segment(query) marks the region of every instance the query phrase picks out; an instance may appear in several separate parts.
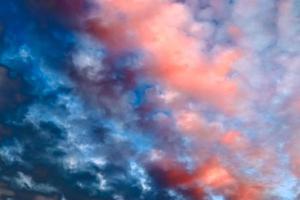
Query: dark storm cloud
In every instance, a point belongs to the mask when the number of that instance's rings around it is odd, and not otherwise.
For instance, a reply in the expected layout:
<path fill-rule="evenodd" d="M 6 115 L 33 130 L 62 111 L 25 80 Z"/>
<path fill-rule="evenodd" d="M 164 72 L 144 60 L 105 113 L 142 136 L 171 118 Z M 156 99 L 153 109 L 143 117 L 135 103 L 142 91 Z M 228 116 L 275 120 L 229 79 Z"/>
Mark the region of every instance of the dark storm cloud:
<path fill-rule="evenodd" d="M 70 200 L 153 199 L 170 199 L 167 190 L 159 189 L 151 180 L 138 164 L 134 164 L 137 154 L 136 149 L 132 147 L 130 138 L 120 136 L 123 132 L 114 128 L 112 120 L 106 118 L 110 112 L 114 115 L 124 108 L 123 114 L 117 115 L 116 119 L 126 115 L 126 111 L 130 109 L 126 103 L 126 91 L 133 86 L 126 83 L 131 72 L 121 68 L 120 64 L 112 63 L 115 61 L 107 61 L 108 65 L 119 67 L 119 71 L 115 71 L 110 77 L 105 77 L 105 81 L 99 83 L 92 80 L 85 80 L 85 84 L 73 74 L 78 69 L 78 57 L 74 60 L 74 55 L 79 55 L 86 52 L 83 46 L 78 46 L 78 35 L 71 16 L 80 14 L 80 0 L 71 5 L 68 1 L 8 1 L 0 6 L 0 23 L 1 27 L 0 50 L 0 168 L 1 176 L 0 199 L 9 196 L 16 200 L 66 199 Z M 98 92 L 97 96 L 106 96 L 99 105 L 99 109 L 94 109 L 87 102 L 87 92 Z M 84 92 L 80 91 L 89 88 L 94 88 L 101 84 L 102 89 L 89 89 Z M 122 73 L 127 72 L 122 77 L 114 78 Z M 85 65 L 83 55 L 81 64 Z M 111 108 L 118 106 L 115 110 Z"/>

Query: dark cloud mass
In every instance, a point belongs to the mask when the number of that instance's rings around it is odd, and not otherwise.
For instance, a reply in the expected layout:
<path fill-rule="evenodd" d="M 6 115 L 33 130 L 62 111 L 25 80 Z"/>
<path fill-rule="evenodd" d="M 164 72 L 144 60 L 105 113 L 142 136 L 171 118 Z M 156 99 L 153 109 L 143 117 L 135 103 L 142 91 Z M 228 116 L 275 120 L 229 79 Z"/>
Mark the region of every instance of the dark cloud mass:
<path fill-rule="evenodd" d="M 110 136 L 114 130 L 108 125 L 109 119 L 104 118 L 100 110 L 94 110 L 81 98 L 79 89 L 73 81 L 72 73 L 74 67 L 71 61 L 73 52 L 77 49 L 76 30 L 72 30 L 72 25 L 60 19 L 63 9 L 70 11 L 69 16 L 78 9 L 67 2 L 50 1 L 46 3 L 42 1 L 10 1 L 2 4 L 0 10 L 1 37 L 0 72 L 0 138 L 1 183 L 0 198 L 5 199 L 27 200 L 66 199 L 78 200 L 91 199 L 116 199 L 125 198 L 138 199 L 145 195 L 135 174 L 130 174 L 130 165 L 136 165 L 130 159 L 135 153 L 127 139 Z"/>

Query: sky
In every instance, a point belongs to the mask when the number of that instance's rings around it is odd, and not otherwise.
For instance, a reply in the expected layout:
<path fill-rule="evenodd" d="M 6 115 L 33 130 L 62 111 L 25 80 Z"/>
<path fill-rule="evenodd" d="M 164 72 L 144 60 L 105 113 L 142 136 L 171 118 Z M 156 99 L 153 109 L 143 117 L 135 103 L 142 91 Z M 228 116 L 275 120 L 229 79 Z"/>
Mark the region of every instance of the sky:
<path fill-rule="evenodd" d="M 0 199 L 23 200 L 298 200 L 300 196 L 300 94 L 298 90 L 300 84 L 300 1 L 295 0 L 73 0 L 10 0 L 1 4 L 0 9 Z"/>

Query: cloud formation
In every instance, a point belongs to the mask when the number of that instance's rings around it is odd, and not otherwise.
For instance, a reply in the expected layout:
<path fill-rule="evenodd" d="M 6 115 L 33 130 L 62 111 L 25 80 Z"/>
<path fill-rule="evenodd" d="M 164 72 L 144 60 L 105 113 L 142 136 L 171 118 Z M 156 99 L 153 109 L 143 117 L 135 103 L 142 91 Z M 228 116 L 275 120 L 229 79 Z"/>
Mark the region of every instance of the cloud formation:
<path fill-rule="evenodd" d="M 299 4 L 295 0 L 275 1 L 240 0 L 236 1 L 204 0 L 77 0 L 73 2 L 53 0 L 47 1 L 17 1 L 13 0 L 0 7 L 0 172 L 0 198 L 7 196 L 17 199 L 66 199 L 70 200 L 99 199 L 119 200 L 134 199 L 189 199 L 260 200 L 287 199 L 293 200 L 299 198 L 299 182 L 300 170 L 298 121 L 299 105 L 298 85 L 299 65 Z"/>

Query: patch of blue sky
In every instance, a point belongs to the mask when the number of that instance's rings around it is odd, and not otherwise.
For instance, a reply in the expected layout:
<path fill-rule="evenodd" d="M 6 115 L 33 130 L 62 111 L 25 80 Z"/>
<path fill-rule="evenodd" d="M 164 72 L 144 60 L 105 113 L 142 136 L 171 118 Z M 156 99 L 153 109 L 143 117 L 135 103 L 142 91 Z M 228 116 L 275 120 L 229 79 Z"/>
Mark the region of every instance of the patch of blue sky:
<path fill-rule="evenodd" d="M 296 17 L 298 17 L 299 20 L 300 16 L 300 1 L 299 0 L 295 0 L 293 1 L 294 7 L 293 5 L 294 10 L 293 10 Z"/>
<path fill-rule="evenodd" d="M 210 196 L 211 200 L 225 200 L 225 198 L 223 196 L 219 195 L 212 195 Z"/>
<path fill-rule="evenodd" d="M 133 107 L 138 107 L 144 103 L 145 103 L 147 99 L 146 100 L 147 91 L 152 88 L 154 87 L 154 85 L 145 83 L 146 84 L 140 84 L 132 91 L 134 95 L 133 101 L 131 102 L 133 105 Z"/>
<path fill-rule="evenodd" d="M 144 57 L 144 56 L 141 50 L 131 50 L 133 51 L 126 52 L 119 56 L 119 57 L 115 59 L 115 64 L 117 67 L 118 68 L 124 68 L 135 69 L 140 68 L 143 66 L 143 62 L 142 61 Z"/>
<path fill-rule="evenodd" d="M 275 196 L 281 198 L 279 199 L 288 200 L 295 200 L 299 194 L 300 193 L 300 189 L 298 188 L 297 190 L 297 185 L 298 181 L 297 178 L 289 174 L 285 174 L 287 175 L 284 175 L 284 179 L 278 184 L 277 184 L 275 188 L 270 191 L 271 196 Z"/>
<path fill-rule="evenodd" d="M 10 2 L 2 6 L 8 10 L 0 13 L 6 13 L 6 15 L 0 15 L 1 33 L 1 43 L 2 49 L 0 52 L 0 63 L 9 67 L 17 69 L 23 72 L 28 72 L 32 68 L 39 68 L 41 60 L 48 63 L 50 67 L 59 69 L 63 66 L 62 64 L 66 59 L 75 42 L 74 32 L 60 24 L 58 21 L 46 19 L 45 16 L 34 16 L 29 13 L 26 6 L 21 3 L 12 3 Z M 45 20 L 48 26 L 43 28 L 42 23 L 35 18 L 38 17 Z M 17 33 L 22 32 L 22 35 Z"/>
<path fill-rule="evenodd" d="M 114 137 L 118 138 L 122 141 L 126 141 L 130 142 L 131 145 L 132 143 L 132 147 L 139 152 L 147 152 L 152 149 L 154 144 L 154 140 L 151 135 L 144 132 L 140 132 L 132 130 L 130 130 L 127 128 L 123 127 L 121 123 L 119 122 L 114 121 L 110 119 L 103 119 L 102 122 L 103 125 L 110 130 L 111 136 Z"/>

